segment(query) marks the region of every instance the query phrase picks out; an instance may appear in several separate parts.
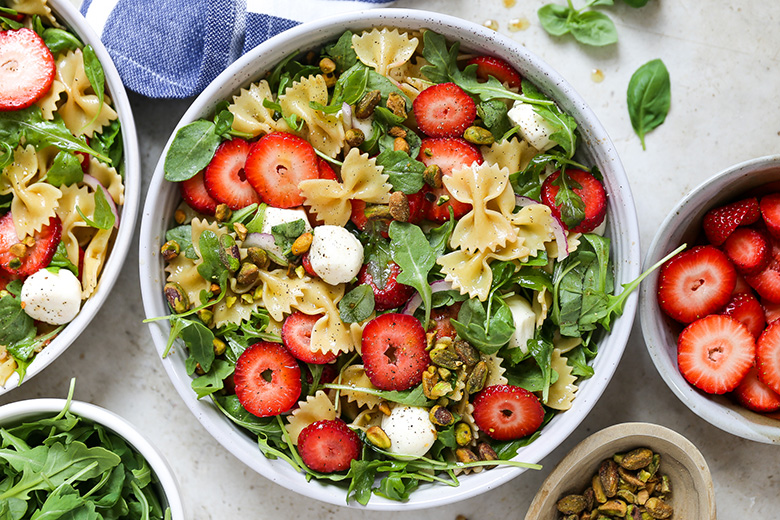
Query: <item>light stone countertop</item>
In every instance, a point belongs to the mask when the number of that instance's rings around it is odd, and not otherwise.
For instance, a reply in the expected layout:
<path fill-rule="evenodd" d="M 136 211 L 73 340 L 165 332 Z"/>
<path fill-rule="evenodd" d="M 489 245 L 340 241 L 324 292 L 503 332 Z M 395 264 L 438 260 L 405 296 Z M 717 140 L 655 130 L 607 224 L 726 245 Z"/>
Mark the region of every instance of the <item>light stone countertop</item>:
<path fill-rule="evenodd" d="M 535 11 L 546 2 L 539 0 L 469 0 L 399 0 L 396 6 L 440 11 L 480 23 L 491 18 L 498 22 L 500 32 L 525 45 L 559 71 L 588 102 L 612 138 L 628 174 L 639 217 L 643 255 L 661 221 L 685 193 L 710 176 L 735 163 L 780 151 L 780 3 L 775 0 L 746 0 L 738 2 L 706 2 L 690 0 L 654 0 L 638 11 L 617 0 L 615 6 L 599 8 L 611 16 L 619 30 L 619 43 L 605 48 L 584 47 L 569 37 L 552 38 L 541 29 Z M 544 470 L 524 472 L 519 478 L 481 496 L 434 510 L 392 513 L 365 512 L 311 501 L 254 473 L 226 451 L 200 426 L 167 379 L 145 326 L 139 287 L 137 237 L 123 273 L 99 315 L 71 348 L 40 375 L 0 399 L 0 404 L 27 398 L 65 396 L 71 376 L 78 376 L 76 398 L 106 407 L 131 421 L 164 452 L 178 477 L 191 518 L 199 520 L 237 518 L 397 519 L 428 518 L 454 519 L 460 513 L 472 520 L 522 518 L 540 484 L 560 459 L 581 439 L 608 425 L 628 421 L 647 421 L 667 426 L 685 435 L 701 450 L 713 474 L 719 518 L 777 518 L 780 507 L 780 479 L 776 476 L 780 455 L 777 447 L 746 441 L 716 429 L 686 409 L 661 380 L 646 351 L 638 320 L 615 377 L 591 414 L 564 444 L 543 460 Z M 663 58 L 671 74 L 673 104 L 666 123 L 646 136 L 647 151 L 643 151 L 630 125 L 625 101 L 628 79 L 639 66 L 654 58 Z M 145 190 L 166 139 L 191 101 L 152 100 L 130 94 L 139 133 Z M 515 33 L 509 30 L 510 19 L 527 19 L 531 26 Z M 594 69 L 604 72 L 601 83 L 593 80 Z"/>

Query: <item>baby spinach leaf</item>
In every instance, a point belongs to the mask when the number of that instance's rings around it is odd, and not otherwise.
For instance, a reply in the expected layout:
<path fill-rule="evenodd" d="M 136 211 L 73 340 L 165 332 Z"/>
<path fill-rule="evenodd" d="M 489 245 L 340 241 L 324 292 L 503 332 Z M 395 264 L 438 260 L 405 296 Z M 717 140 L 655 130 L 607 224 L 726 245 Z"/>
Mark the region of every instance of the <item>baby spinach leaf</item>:
<path fill-rule="evenodd" d="M 76 206 L 76 210 L 83 220 L 91 227 L 103 230 L 109 230 L 114 226 L 116 218 L 111 208 L 106 199 L 103 188 L 99 186 L 94 195 L 95 205 L 93 216 L 94 220 L 87 217 L 83 212 L 79 206 Z"/>
<path fill-rule="evenodd" d="M 41 36 L 47 46 L 54 55 L 67 50 L 75 50 L 83 47 L 82 43 L 76 36 L 69 32 L 58 28 L 46 28 L 43 32 Z"/>
<path fill-rule="evenodd" d="M 547 341 L 541 338 L 534 338 L 528 341 L 529 350 L 538 367 L 540 368 L 542 375 L 542 402 L 546 404 L 549 393 L 549 388 L 552 383 L 552 376 L 553 370 L 551 364 L 554 345 L 551 341 Z"/>
<path fill-rule="evenodd" d="M 104 99 L 105 77 L 103 68 L 94 50 L 91 45 L 86 45 L 83 49 L 83 54 L 82 56 L 85 74 L 94 92 L 98 99 L 98 108 L 92 120 L 84 126 L 86 127 L 94 123 L 103 107 Z"/>
<path fill-rule="evenodd" d="M 320 110 L 328 114 L 332 114 L 336 113 L 342 109 L 344 103 L 351 105 L 357 103 L 366 91 L 367 87 L 370 69 L 360 63 L 355 65 L 340 76 L 336 83 L 330 103 L 326 106 L 316 102 L 310 102 L 310 106 L 316 110 Z"/>
<path fill-rule="evenodd" d="M 19 342 L 30 339 L 35 336 L 36 329 L 32 318 L 25 313 L 21 306 L 21 302 L 10 295 L 5 295 L 0 300 L 0 344 L 5 345 L 7 348 Z"/>
<path fill-rule="evenodd" d="M 46 181 L 54 186 L 59 187 L 63 185 L 69 186 L 75 183 L 82 182 L 84 173 L 82 169 L 80 160 L 73 154 L 65 151 L 60 151 L 55 157 L 53 162 L 46 175 Z"/>
<path fill-rule="evenodd" d="M 121 176 L 124 177 L 124 164 L 122 160 L 123 154 L 123 144 L 121 132 L 121 125 L 118 119 L 116 119 L 104 126 L 101 133 L 94 132 L 89 145 L 99 154 L 109 157 L 109 164 L 113 165 Z"/>
<path fill-rule="evenodd" d="M 196 260 L 198 257 L 192 242 L 192 229 L 191 225 L 182 225 L 169 229 L 166 233 L 166 241 L 174 241 L 179 245 L 181 254 L 184 254 L 186 258 Z"/>
<path fill-rule="evenodd" d="M 423 163 L 412 158 L 406 153 L 402 151 L 388 150 L 379 154 L 376 159 L 376 164 L 383 167 L 383 173 L 389 176 L 388 182 L 390 183 L 395 191 L 401 191 L 406 194 L 413 194 L 418 192 L 423 186 L 423 173 L 426 167 Z"/>
<path fill-rule="evenodd" d="M 477 113 L 479 118 L 481 118 L 486 128 L 490 130 L 496 142 L 503 140 L 504 136 L 513 126 L 508 117 L 508 108 L 505 102 L 499 99 L 494 99 L 480 102 L 477 107 Z"/>
<path fill-rule="evenodd" d="M 221 248 L 219 237 L 211 230 L 205 230 L 201 235 L 199 239 L 199 249 L 203 261 L 197 268 L 199 274 L 206 280 L 217 282 L 227 275 L 227 268 L 221 260 L 219 252 Z"/>
<path fill-rule="evenodd" d="M 174 182 L 180 182 L 191 178 L 208 165 L 221 141 L 221 137 L 216 132 L 216 126 L 213 122 L 205 120 L 197 120 L 179 129 L 176 134 L 166 155 L 164 165 L 165 179 Z"/>
<path fill-rule="evenodd" d="M 510 310 L 503 300 L 498 299 L 493 313 L 489 316 L 481 301 L 475 299 L 469 299 L 463 303 L 458 314 L 458 320 L 452 319 L 451 322 L 460 337 L 472 344 L 475 348 L 488 355 L 494 354 L 508 342 L 514 332 L 514 321 Z"/>
<path fill-rule="evenodd" d="M 420 228 L 413 224 L 394 221 L 389 225 L 389 235 L 391 239 L 390 248 L 392 259 L 401 269 L 396 281 L 415 288 L 421 296 L 425 312 L 425 324 L 429 323 L 431 308 L 431 288 L 428 282 L 428 274 L 435 264 L 437 255 Z"/>
<path fill-rule="evenodd" d="M 628 85 L 627 100 L 629 114 L 633 129 L 640 139 L 644 151 L 646 133 L 661 125 L 665 120 L 670 108 L 671 100 L 671 89 L 669 72 L 661 59 L 656 59 L 648 62 L 640 67 L 632 76 Z"/>
<path fill-rule="evenodd" d="M 338 303 L 338 307 L 341 320 L 347 323 L 357 323 L 366 320 L 374 311 L 375 302 L 374 299 L 374 293 L 371 287 L 366 284 L 360 284 L 345 295 Z"/>

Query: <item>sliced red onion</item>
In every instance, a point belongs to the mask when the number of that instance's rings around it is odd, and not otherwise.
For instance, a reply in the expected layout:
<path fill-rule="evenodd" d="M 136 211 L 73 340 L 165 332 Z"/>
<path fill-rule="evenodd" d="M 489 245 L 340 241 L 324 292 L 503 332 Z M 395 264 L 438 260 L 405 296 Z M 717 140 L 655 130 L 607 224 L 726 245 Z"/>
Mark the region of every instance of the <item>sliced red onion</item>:
<path fill-rule="evenodd" d="M 553 214 L 552 213 L 553 221 L 551 225 L 553 233 L 555 237 L 558 248 L 558 261 L 565 259 L 569 253 L 568 241 L 566 237 L 565 227 L 560 218 Z"/>
<path fill-rule="evenodd" d="M 268 233 L 248 233 L 243 243 L 243 247 L 247 248 L 252 247 L 257 247 L 266 250 L 274 248 L 275 244 L 273 235 Z"/>
<path fill-rule="evenodd" d="M 529 197 L 524 196 L 516 195 L 516 205 L 521 207 L 525 207 L 537 204 L 540 204 L 540 202 L 536 200 Z"/>
<path fill-rule="evenodd" d="M 345 124 L 347 128 L 352 128 L 353 124 L 352 115 L 352 110 L 351 106 L 347 103 L 342 103 L 342 117 Z"/>
<path fill-rule="evenodd" d="M 105 198 L 115 218 L 114 227 L 117 228 L 119 227 L 120 218 L 118 209 L 114 201 L 107 188 L 103 185 L 94 177 L 85 173 L 83 177 L 83 182 L 92 188 L 97 193 L 98 186 L 103 189 L 104 198 Z"/>
<path fill-rule="evenodd" d="M 406 303 L 400 311 L 404 314 L 413 315 L 422 303 L 422 298 L 416 291 L 413 296 Z M 437 280 L 430 284 L 432 294 L 443 291 L 451 290 L 452 286 L 450 282 L 445 280 Z"/>

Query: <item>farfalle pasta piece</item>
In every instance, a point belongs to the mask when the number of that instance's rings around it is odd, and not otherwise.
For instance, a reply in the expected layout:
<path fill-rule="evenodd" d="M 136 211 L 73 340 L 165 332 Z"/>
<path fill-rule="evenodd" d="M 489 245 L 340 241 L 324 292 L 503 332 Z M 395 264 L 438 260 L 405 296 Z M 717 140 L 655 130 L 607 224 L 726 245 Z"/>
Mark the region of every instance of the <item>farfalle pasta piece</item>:
<path fill-rule="evenodd" d="M 483 361 L 485 361 L 488 367 L 488 375 L 484 386 L 486 387 L 494 385 L 503 385 L 508 384 L 508 381 L 504 374 L 506 370 L 502 365 L 503 358 L 500 357 L 496 354 L 492 354 L 488 356 L 483 356 Z"/>
<path fill-rule="evenodd" d="M 41 110 L 43 120 L 52 120 L 58 108 L 57 105 L 62 95 L 66 90 L 66 86 L 61 82 L 55 79 L 52 84 L 48 92 L 35 103 Z"/>
<path fill-rule="evenodd" d="M 121 175 L 117 172 L 115 168 L 99 161 L 93 157 L 90 157 L 89 175 L 96 178 L 101 185 L 106 189 L 113 200 L 117 205 L 124 205 L 124 184 Z"/>
<path fill-rule="evenodd" d="M 314 396 L 307 396 L 305 401 L 299 401 L 297 409 L 287 416 L 288 424 L 284 426 L 294 445 L 298 445 L 298 438 L 302 430 L 314 423 L 321 420 L 332 420 L 337 418 L 335 406 L 326 393 L 319 389 Z"/>
<path fill-rule="evenodd" d="M 48 183 L 35 181 L 38 170 L 38 156 L 32 144 L 25 147 L 18 147 L 14 152 L 14 161 L 3 170 L 0 182 L 0 194 L 13 193 L 11 208 L 16 234 L 20 239 L 33 234 L 49 223 L 50 219 L 55 216 L 62 194 L 61 190 Z"/>
<path fill-rule="evenodd" d="M 117 118 L 117 114 L 110 106 L 111 101 L 107 95 L 104 98 L 102 105 L 94 92 L 86 75 L 81 50 L 77 49 L 60 56 L 57 60 L 57 72 L 56 79 L 65 86 L 63 91 L 66 95 L 66 100 L 57 111 L 61 116 L 67 128 L 76 136 L 84 135 L 92 137 L 95 132 L 100 132 L 101 128 Z"/>
<path fill-rule="evenodd" d="M 263 283 L 262 296 L 263 305 L 274 320 L 281 322 L 284 320 L 284 316 L 291 313 L 293 306 L 299 302 L 303 296 L 303 286 L 309 278 L 301 279 L 294 277 L 288 277 L 286 269 L 278 269 L 268 272 L 260 270 L 259 275 Z"/>
<path fill-rule="evenodd" d="M 392 187 L 388 182 L 388 175 L 382 173 L 383 168 L 376 165 L 376 158 L 369 158 L 368 154 L 361 154 L 357 148 L 352 148 L 345 158 L 341 170 L 342 182 L 325 179 L 317 179 L 305 180 L 299 183 L 299 187 L 305 198 L 304 204 L 311 207 L 321 221 L 329 225 L 344 226 L 349 220 L 351 213 L 351 199 L 362 200 L 369 203 L 388 204 Z"/>
<path fill-rule="evenodd" d="M 5 5 L 9 8 L 26 15 L 37 15 L 54 27 L 62 28 L 52 13 L 50 8 L 45 0 L 7 0 Z"/>
<path fill-rule="evenodd" d="M 325 80 L 322 74 L 301 79 L 286 90 L 284 94 L 279 97 L 279 103 L 282 109 L 282 113 L 287 117 L 295 115 L 306 123 L 306 138 L 314 148 L 331 157 L 338 155 L 344 144 L 345 132 L 343 122 L 340 116 L 325 113 L 311 108 L 310 103 L 315 102 L 324 105 L 328 105 L 328 92 Z"/>
<path fill-rule="evenodd" d="M 376 389 L 366 374 L 363 365 L 351 365 L 344 369 L 341 373 L 339 384 L 355 388 Z M 356 390 L 340 390 L 341 395 L 347 398 L 348 402 L 354 402 L 361 407 L 374 408 L 380 404 L 381 399 L 377 396 Z"/>
<path fill-rule="evenodd" d="M 511 174 L 525 169 L 528 165 L 530 161 L 538 152 L 525 141 L 519 140 L 516 136 L 512 138 L 497 142 L 489 146 L 482 146 L 481 151 L 485 162 L 494 164 L 501 168 L 507 168 Z"/>
<path fill-rule="evenodd" d="M 97 288 L 99 276 L 108 254 L 109 245 L 112 235 L 113 229 L 105 230 L 99 229 L 86 247 L 84 252 L 81 275 L 82 283 L 82 299 L 89 298 Z"/>
<path fill-rule="evenodd" d="M 518 236 L 523 239 L 523 243 L 529 250 L 531 256 L 536 256 L 539 250 L 545 249 L 545 244 L 556 239 L 552 230 L 554 218 L 549 207 L 543 204 L 533 204 L 522 208 L 516 213 L 512 214 L 512 223 L 516 227 Z"/>
<path fill-rule="evenodd" d="M 200 276 L 197 270 L 197 266 L 194 261 L 181 254 L 166 264 L 165 270 L 169 273 L 166 280 L 169 282 L 177 283 L 187 295 L 190 302 L 199 304 L 201 291 L 209 291 L 211 283 Z"/>
<path fill-rule="evenodd" d="M 241 89 L 239 94 L 233 97 L 233 102 L 227 108 L 234 116 L 232 128 L 239 132 L 248 133 L 255 137 L 277 131 L 289 132 L 290 128 L 282 117 L 274 121 L 274 111 L 262 105 L 264 100 L 274 100 L 267 80 L 262 80 L 252 84 L 246 89 Z"/>
<path fill-rule="evenodd" d="M 568 410 L 571 406 L 578 388 L 575 382 L 577 378 L 572 375 L 572 367 L 567 364 L 567 359 L 561 353 L 560 349 L 554 348 L 552 353 L 551 362 L 551 367 L 558 375 L 558 380 L 549 387 L 548 397 L 545 405 L 556 410 Z"/>
<path fill-rule="evenodd" d="M 411 38 L 405 33 L 401 33 L 396 29 L 391 30 L 384 28 L 380 30 L 375 28 L 370 31 L 365 31 L 359 35 L 352 35 L 352 45 L 359 60 L 366 65 L 375 69 L 379 74 L 386 75 L 390 69 L 399 67 L 408 61 L 413 55 L 419 43 L 416 37 Z"/>
<path fill-rule="evenodd" d="M 245 300 L 228 288 L 225 297 L 212 307 L 213 315 L 213 322 L 216 327 L 220 327 L 229 323 L 236 324 L 250 319 L 252 314 L 262 306 L 264 300 L 260 299 Z"/>
<path fill-rule="evenodd" d="M 552 295 L 548 292 L 547 288 L 544 288 L 540 291 L 536 292 L 536 296 L 532 301 L 532 308 L 536 316 L 536 326 L 537 328 L 541 327 L 548 315 L 549 309 L 552 304 Z"/>
<path fill-rule="evenodd" d="M 302 297 L 290 305 L 306 314 L 313 315 L 323 314 L 315 323 L 311 332 L 310 349 L 315 352 L 330 353 L 342 353 L 354 350 L 353 336 L 350 327 L 341 320 L 337 304 L 344 295 L 344 285 L 333 286 L 320 280 L 315 280 L 305 277 L 306 282 L 302 286 Z"/>
<path fill-rule="evenodd" d="M 381 418 L 383 414 L 372 409 L 367 409 L 359 412 L 349 425 L 352 428 L 357 428 L 365 431 L 372 426 L 381 426 Z"/>
<path fill-rule="evenodd" d="M 87 216 L 94 214 L 94 196 L 86 186 L 80 187 L 74 184 L 70 186 L 62 186 L 57 213 L 61 220 L 62 227 L 61 240 L 67 252 L 68 259 L 76 265 L 78 264 L 80 244 L 79 236 L 84 234 L 91 229 L 78 212 L 76 206 Z"/>

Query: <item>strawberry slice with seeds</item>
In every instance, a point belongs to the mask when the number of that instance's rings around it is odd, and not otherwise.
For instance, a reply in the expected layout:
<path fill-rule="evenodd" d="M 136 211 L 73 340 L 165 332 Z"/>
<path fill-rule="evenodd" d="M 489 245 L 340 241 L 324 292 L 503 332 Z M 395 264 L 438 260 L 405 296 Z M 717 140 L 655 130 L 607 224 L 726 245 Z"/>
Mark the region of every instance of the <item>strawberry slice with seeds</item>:
<path fill-rule="evenodd" d="M 671 318 L 682 323 L 690 323 L 701 317 L 717 312 L 729 301 L 736 283 L 736 271 L 724 253 L 712 246 L 698 246 L 674 256 L 660 268 L 657 296 L 660 308 Z"/>
<path fill-rule="evenodd" d="M 476 75 L 480 80 L 487 81 L 491 76 L 512 88 L 517 88 L 521 87 L 522 78 L 518 72 L 508 63 L 502 59 L 490 56 L 479 56 L 468 60 L 467 65 L 477 64 Z"/>
<path fill-rule="evenodd" d="M 756 198 L 748 198 L 727 205 L 710 210 L 705 214 L 702 225 L 706 236 L 709 242 L 713 245 L 718 246 L 722 245 L 731 234 L 740 226 L 744 226 L 752 224 L 759 220 L 761 214 L 758 202 Z"/>
<path fill-rule="evenodd" d="M 235 392 L 240 403 L 247 411 L 259 417 L 273 416 L 288 411 L 296 404 L 301 392 L 301 373 L 299 364 L 281 344 L 268 342 L 258 342 L 248 347 L 238 358 L 234 372 Z"/>
<path fill-rule="evenodd" d="M 780 303 L 780 262 L 773 260 L 765 269 L 756 274 L 746 275 L 745 278 L 747 282 L 758 294 L 764 300 L 774 303 Z"/>
<path fill-rule="evenodd" d="M 751 293 L 740 293 L 733 296 L 726 305 L 722 313 L 738 320 L 746 326 L 756 340 L 763 331 L 767 323 L 763 307 L 757 299 Z"/>
<path fill-rule="evenodd" d="M 753 366 L 734 391 L 734 395 L 740 404 L 749 409 L 761 413 L 772 412 L 780 409 L 780 394 L 774 391 L 768 386 L 760 381 L 757 368 Z"/>
<path fill-rule="evenodd" d="M 15 30 L 0 31 L 0 111 L 19 110 L 28 107 L 44 96 L 51 86 L 55 75 L 55 61 L 49 49 L 41 38 L 32 30 L 25 28 Z"/>
<path fill-rule="evenodd" d="M 760 302 L 763 308 L 767 324 L 770 324 L 780 318 L 780 303 L 776 303 L 770 302 L 766 300 L 761 299 Z"/>
<path fill-rule="evenodd" d="M 780 321 L 773 321 L 765 330 L 758 339 L 756 353 L 756 364 L 760 381 L 767 385 L 775 392 L 780 393 Z"/>
<path fill-rule="evenodd" d="M 337 356 L 337 352 L 327 352 L 315 351 L 311 349 L 311 336 L 314 325 L 324 315 L 309 315 L 296 311 L 287 317 L 283 324 L 281 334 L 282 340 L 284 345 L 291 354 L 297 359 L 307 363 L 318 364 L 325 364 L 333 362 Z"/>
<path fill-rule="evenodd" d="M 356 433 L 348 427 L 346 423 L 340 419 L 317 421 L 303 429 L 298 438 L 298 451 L 303 461 L 310 469 L 323 473 L 332 473 L 338 471 L 344 471 L 349 469 L 352 461 L 360 458 L 362 443 Z"/>
<path fill-rule="evenodd" d="M 723 249 L 726 254 L 740 273 L 747 274 L 756 273 L 764 269 L 768 264 L 772 257 L 771 252 L 771 247 L 765 235 L 761 231 L 746 227 L 740 227 L 733 231 L 723 244 Z"/>
<path fill-rule="evenodd" d="M 759 206 L 763 220 L 766 225 L 767 229 L 772 236 L 776 238 L 780 238 L 780 193 L 772 193 L 762 197 Z"/>
<path fill-rule="evenodd" d="M 474 408 L 473 417 L 478 427 L 490 437 L 496 440 L 503 441 L 519 439 L 532 433 L 540 427 L 544 418 L 544 410 L 537 397 L 532 393 L 520 387 L 509 385 L 494 385 L 486 388 L 477 394 L 473 403 Z"/>
<path fill-rule="evenodd" d="M 405 390 L 421 384 L 423 373 L 430 364 L 430 358 L 426 348 L 426 338 L 424 329 L 418 320 L 412 316 L 394 313 L 388 313 L 376 317 L 367 324 L 363 331 L 361 349 L 365 371 L 373 385 L 382 390 Z"/>
<path fill-rule="evenodd" d="M 483 158 L 479 149 L 461 138 L 427 138 L 422 140 L 418 160 L 422 162 L 427 166 L 436 165 L 440 168 L 444 176 L 451 175 L 454 169 L 470 166 L 475 163 L 482 164 Z M 449 219 L 449 208 L 452 207 L 456 221 L 471 210 L 471 205 L 460 202 L 452 198 L 446 187 L 432 188 L 426 185 L 422 191 L 424 199 L 422 211 L 424 218 L 439 223 L 443 223 Z"/>
<path fill-rule="evenodd" d="M 193 209 L 200 213 L 213 216 L 216 212 L 216 208 L 219 202 L 212 197 L 207 190 L 204 181 L 204 172 L 201 171 L 191 178 L 179 183 L 180 192 L 183 200 Z"/>
<path fill-rule="evenodd" d="M 753 290 L 751 286 L 747 282 L 744 277 L 739 273 L 737 273 L 735 287 L 732 293 L 734 295 L 742 293 L 746 293 L 753 294 Z"/>
<path fill-rule="evenodd" d="M 397 282 L 397 277 L 400 272 L 400 267 L 394 262 L 390 261 L 386 266 L 379 266 L 374 263 L 370 263 L 364 264 L 358 274 L 357 278 L 359 284 L 366 284 L 370 286 L 374 294 L 375 308 L 378 312 L 398 307 L 406 302 L 413 294 L 414 288 Z"/>
<path fill-rule="evenodd" d="M 60 218 L 56 216 L 50 218 L 48 225 L 42 226 L 41 230 L 30 237 L 26 237 L 20 241 L 16 233 L 13 217 L 10 211 L 0 218 L 0 269 L 16 278 L 25 278 L 50 264 L 61 238 L 62 226 Z"/>
<path fill-rule="evenodd" d="M 320 169 L 315 150 L 309 142 L 293 134 L 282 132 L 276 132 L 266 135 L 251 145 L 244 169 L 247 179 L 263 201 L 276 208 L 290 208 L 302 205 L 305 200 L 298 186 L 301 181 L 309 179 L 317 179 L 320 175 Z"/>
<path fill-rule="evenodd" d="M 694 321 L 683 330 L 678 338 L 678 366 L 685 379 L 697 388 L 712 394 L 722 394 L 734 390 L 745 376 L 754 362 L 756 351 L 756 343 L 754 337 L 744 324 L 729 316 L 713 314 Z"/>
<path fill-rule="evenodd" d="M 607 206 L 607 196 L 603 184 L 590 173 L 580 170 L 569 169 L 564 172 L 573 188 L 573 192 L 581 198 L 584 204 L 585 218 L 569 231 L 587 233 L 599 226 L 605 218 Z M 543 183 L 541 193 L 541 202 L 548 206 L 556 217 L 561 218 L 561 205 L 556 200 L 560 187 L 554 184 L 562 172 L 558 171 L 547 177 Z M 576 187 L 572 181 L 581 187 Z"/>
<path fill-rule="evenodd" d="M 250 147 L 248 142 L 238 137 L 220 144 L 204 172 L 204 181 L 206 189 L 211 197 L 220 203 L 227 204 L 231 210 L 238 210 L 255 203 L 261 202 L 259 196 L 246 179 L 244 168 Z"/>
<path fill-rule="evenodd" d="M 419 130 L 430 137 L 460 137 L 466 129 L 473 124 L 477 114 L 476 105 L 471 97 L 461 88 L 453 83 L 440 83 L 427 88 L 421 92 L 413 102 L 413 111 Z"/>

